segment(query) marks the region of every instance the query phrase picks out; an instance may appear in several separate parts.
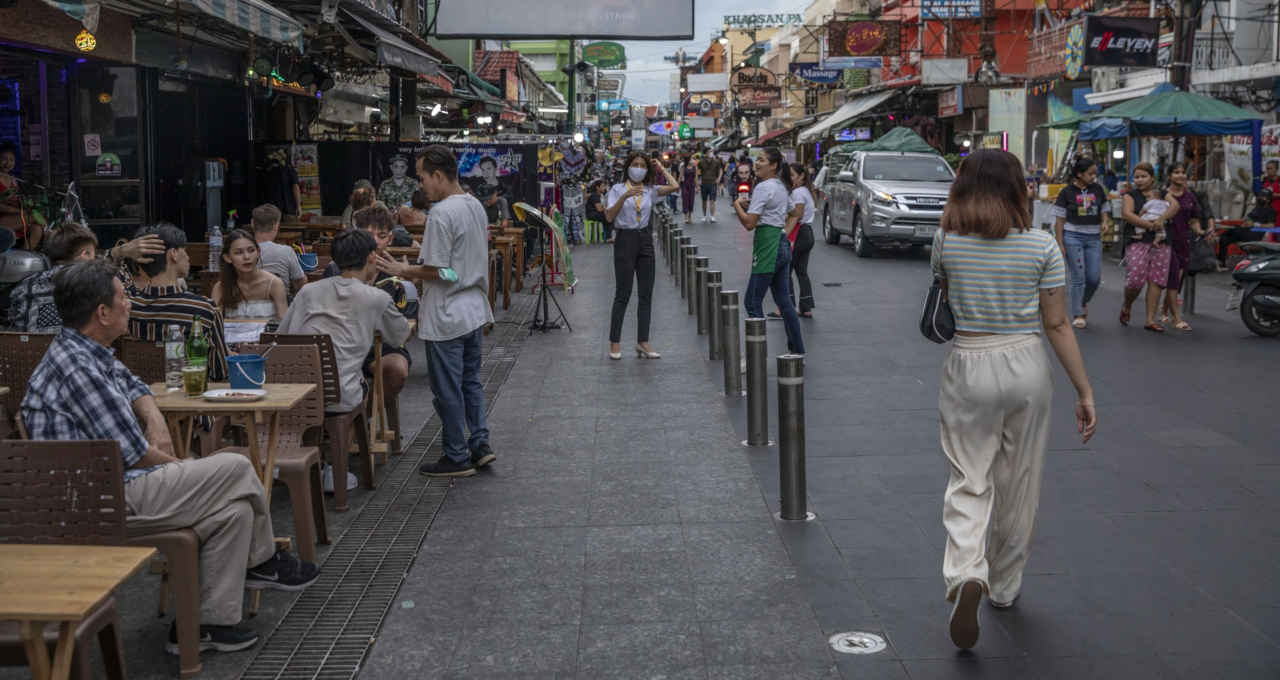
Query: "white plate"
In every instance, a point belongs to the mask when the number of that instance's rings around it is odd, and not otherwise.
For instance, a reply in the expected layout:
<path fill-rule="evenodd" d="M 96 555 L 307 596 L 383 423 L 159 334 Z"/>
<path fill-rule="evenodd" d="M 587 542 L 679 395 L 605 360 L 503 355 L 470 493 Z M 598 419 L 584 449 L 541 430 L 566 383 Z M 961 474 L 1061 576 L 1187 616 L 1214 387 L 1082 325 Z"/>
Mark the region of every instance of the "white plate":
<path fill-rule="evenodd" d="M 219 389 L 215 390 L 206 391 L 202 396 L 205 400 L 213 402 L 252 402 L 264 399 L 267 395 L 266 390 L 260 389 Z"/>

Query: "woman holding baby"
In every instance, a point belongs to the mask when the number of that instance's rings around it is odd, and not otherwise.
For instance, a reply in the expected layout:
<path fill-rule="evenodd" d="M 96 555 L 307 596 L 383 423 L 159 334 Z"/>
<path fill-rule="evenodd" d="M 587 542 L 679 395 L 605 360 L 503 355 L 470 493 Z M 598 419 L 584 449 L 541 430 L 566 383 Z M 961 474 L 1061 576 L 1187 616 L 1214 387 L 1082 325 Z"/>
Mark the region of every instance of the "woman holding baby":
<path fill-rule="evenodd" d="M 1144 162 L 1136 165 L 1133 172 L 1134 189 L 1123 196 L 1122 218 L 1134 228 L 1134 236 L 1127 248 L 1124 257 L 1126 271 L 1124 297 L 1120 320 L 1121 324 L 1128 325 L 1132 305 L 1146 285 L 1146 314 L 1144 329 L 1156 332 L 1164 332 L 1164 327 L 1157 321 L 1156 316 L 1169 279 L 1171 251 L 1165 232 L 1165 226 L 1171 206 L 1156 184 L 1153 165 Z"/>

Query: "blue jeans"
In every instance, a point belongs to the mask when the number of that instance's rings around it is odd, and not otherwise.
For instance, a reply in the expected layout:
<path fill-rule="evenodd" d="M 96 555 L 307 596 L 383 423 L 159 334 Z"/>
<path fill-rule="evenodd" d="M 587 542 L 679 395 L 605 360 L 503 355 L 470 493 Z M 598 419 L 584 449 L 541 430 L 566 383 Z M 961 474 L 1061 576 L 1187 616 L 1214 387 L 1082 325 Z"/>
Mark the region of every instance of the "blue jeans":
<path fill-rule="evenodd" d="M 467 335 L 447 341 L 429 341 L 425 343 L 430 387 L 433 393 L 433 405 L 441 421 L 444 454 L 455 462 L 469 461 L 470 451 L 488 443 L 489 433 L 486 422 L 483 386 L 479 379 L 482 356 L 482 329 L 478 328 Z M 469 441 L 464 435 L 464 423 L 470 434 Z"/>
<path fill-rule="evenodd" d="M 1066 261 L 1069 285 L 1070 314 L 1074 318 L 1082 315 L 1085 307 L 1091 299 L 1099 286 L 1101 278 L 1102 248 L 1100 235 L 1092 234 L 1083 234 L 1071 231 L 1063 231 L 1064 257 Z"/>
<path fill-rule="evenodd" d="M 792 353 L 804 354 L 805 350 L 802 338 L 799 317 L 791 299 L 789 289 L 791 249 L 789 240 L 783 236 L 779 245 L 775 267 L 773 273 L 751 274 L 745 296 L 744 305 L 749 318 L 764 318 L 762 304 L 766 291 L 772 291 L 773 299 L 783 319 L 787 337 L 788 351 Z"/>

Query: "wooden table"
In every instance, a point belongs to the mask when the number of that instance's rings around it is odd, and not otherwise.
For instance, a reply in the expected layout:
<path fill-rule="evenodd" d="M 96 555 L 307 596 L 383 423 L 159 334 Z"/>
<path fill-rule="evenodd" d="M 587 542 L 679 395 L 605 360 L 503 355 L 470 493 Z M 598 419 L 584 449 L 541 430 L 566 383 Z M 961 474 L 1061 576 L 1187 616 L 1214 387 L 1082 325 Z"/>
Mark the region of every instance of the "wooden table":
<path fill-rule="evenodd" d="M 510 277 L 514 259 L 515 238 L 507 236 L 493 236 L 490 241 L 503 255 L 503 265 L 501 275 L 501 280 L 503 299 L 503 309 L 509 309 L 510 299 Z"/>
<path fill-rule="evenodd" d="M 316 387 L 311 383 L 266 383 L 263 387 L 269 395 L 260 401 L 235 403 L 207 401 L 201 398 L 188 398 L 183 390 L 168 392 L 163 383 L 150 385 L 158 407 L 168 423 L 174 443 L 175 453 L 179 459 L 189 457 L 189 441 L 195 421 L 200 417 L 221 415 L 240 419 L 246 428 L 250 458 L 259 474 L 269 502 L 278 441 L 280 414 L 293 408 Z M 268 428 L 267 449 L 264 456 L 260 449 L 257 427 L 265 421 Z M 208 389 L 229 389 L 229 383 L 208 383 Z"/>
<path fill-rule="evenodd" d="M 69 678 L 77 625 L 126 580 L 142 568 L 156 552 L 154 548 L 109 546 L 0 544 L 0 620 L 18 620 L 25 651 L 35 680 Z M 49 623 L 59 624 L 59 635 L 51 667 L 43 636 L 44 626 Z"/>

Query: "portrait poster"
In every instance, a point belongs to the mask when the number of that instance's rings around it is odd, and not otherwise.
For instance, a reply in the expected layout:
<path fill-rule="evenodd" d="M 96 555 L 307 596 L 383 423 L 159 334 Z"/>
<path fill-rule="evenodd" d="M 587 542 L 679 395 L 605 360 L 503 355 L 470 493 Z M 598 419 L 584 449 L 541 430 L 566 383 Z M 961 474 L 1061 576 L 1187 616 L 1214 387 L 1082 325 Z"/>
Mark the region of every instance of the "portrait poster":
<path fill-rule="evenodd" d="M 447 144 L 453 151 L 458 162 L 458 179 L 463 188 L 472 193 L 483 202 L 498 199 L 504 200 L 508 206 L 521 201 L 536 205 L 538 197 L 537 178 L 537 146 L 512 144 Z M 374 143 L 372 154 L 371 180 L 378 191 L 379 200 L 411 198 L 414 189 L 418 188 L 418 180 L 413 166 L 416 155 L 427 144 Z M 402 177 L 400 173 L 402 164 L 405 169 Z"/>

